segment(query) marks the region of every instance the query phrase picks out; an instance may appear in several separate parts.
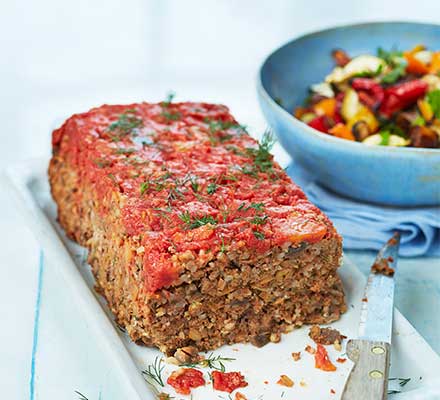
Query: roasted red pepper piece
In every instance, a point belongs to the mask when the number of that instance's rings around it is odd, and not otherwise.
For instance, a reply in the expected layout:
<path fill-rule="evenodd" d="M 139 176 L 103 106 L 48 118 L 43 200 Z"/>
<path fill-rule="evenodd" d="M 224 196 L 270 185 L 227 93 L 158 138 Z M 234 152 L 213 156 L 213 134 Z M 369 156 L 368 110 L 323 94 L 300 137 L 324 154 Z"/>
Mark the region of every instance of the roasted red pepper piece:
<path fill-rule="evenodd" d="M 203 373 L 197 369 L 191 368 L 181 368 L 171 374 L 167 380 L 167 383 L 175 389 L 177 393 L 181 394 L 186 395 L 190 394 L 192 388 L 197 388 L 197 387 L 205 385 L 205 381 L 203 377 Z"/>
<path fill-rule="evenodd" d="M 417 101 L 420 97 L 424 96 L 428 88 L 428 84 L 426 82 L 419 80 L 413 80 L 389 87 L 385 92 L 385 98 L 380 107 L 380 112 L 387 117 L 391 117 L 391 115 L 398 111 L 406 108 Z"/>
<path fill-rule="evenodd" d="M 373 107 L 379 106 L 382 102 L 385 96 L 384 90 L 375 80 L 368 78 L 355 78 L 352 82 L 352 86 L 356 91 L 367 92 L 368 95 L 374 99 L 374 103 Z M 361 95 L 360 97 L 361 101 L 362 101 Z"/>
<path fill-rule="evenodd" d="M 359 91 L 358 93 L 359 99 L 361 102 L 369 108 L 372 109 L 376 107 L 377 105 L 377 100 L 373 97 L 369 95 L 366 91 Z"/>
<path fill-rule="evenodd" d="M 308 123 L 309 126 L 315 129 L 324 133 L 327 133 L 329 128 L 328 119 L 325 115 L 323 115 L 315 118 Z"/>
<path fill-rule="evenodd" d="M 248 386 L 248 384 L 245 380 L 244 376 L 239 372 L 227 372 L 213 371 L 211 375 L 213 382 L 213 388 L 216 390 L 228 392 L 230 393 L 236 389 L 239 388 Z"/>
<path fill-rule="evenodd" d="M 320 344 L 319 345 L 318 343 L 317 348 L 315 355 L 315 368 L 331 372 L 336 371 L 336 367 L 330 360 L 328 356 L 327 350 Z"/>

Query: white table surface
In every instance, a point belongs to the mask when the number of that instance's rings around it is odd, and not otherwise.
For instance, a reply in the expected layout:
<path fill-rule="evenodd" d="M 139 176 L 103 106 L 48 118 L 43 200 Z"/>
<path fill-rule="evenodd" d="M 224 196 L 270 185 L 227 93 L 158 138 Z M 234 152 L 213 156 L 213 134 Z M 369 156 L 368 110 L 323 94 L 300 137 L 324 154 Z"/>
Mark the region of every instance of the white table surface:
<path fill-rule="evenodd" d="M 131 0 L 123 3 L 116 0 L 90 2 L 85 0 L 70 2 L 44 0 L 40 2 L 2 2 L 0 9 L 1 82 L 0 101 L 2 128 L 0 132 L 0 168 L 30 157 L 49 157 L 50 131 L 71 114 L 107 102 L 122 103 L 145 100 L 157 101 L 163 98 L 169 89 L 176 90 L 179 100 L 187 99 L 224 102 L 229 105 L 238 118 L 255 132 L 261 132 L 265 125 L 256 102 L 254 80 L 257 65 L 268 51 L 299 33 L 325 26 L 367 19 L 431 19 L 440 13 L 440 3 L 431 0 L 421 8 L 408 1 L 372 1 L 360 3 L 349 1 L 321 2 L 320 7 L 309 7 L 308 1 L 275 1 L 270 8 L 267 2 L 243 1 L 239 7 L 236 2 L 176 1 L 169 0 L 151 1 Z M 0 187 L 0 244 L 1 248 L 0 315 L 0 399 L 76 399 L 75 390 L 82 391 L 90 400 L 99 398 L 100 387 L 108 380 L 119 382 L 98 344 L 88 339 L 87 328 L 66 291 L 57 279 L 52 266 L 40 260 L 40 247 L 20 217 L 7 191 Z M 436 351 L 440 353 L 440 260 L 433 258 L 400 259 L 396 298 L 396 305 Z M 371 252 L 346 252 L 366 273 L 374 256 Z M 287 156 L 276 147 L 276 157 L 285 163 Z M 122 399 L 125 395 L 115 392 L 111 398 Z"/>

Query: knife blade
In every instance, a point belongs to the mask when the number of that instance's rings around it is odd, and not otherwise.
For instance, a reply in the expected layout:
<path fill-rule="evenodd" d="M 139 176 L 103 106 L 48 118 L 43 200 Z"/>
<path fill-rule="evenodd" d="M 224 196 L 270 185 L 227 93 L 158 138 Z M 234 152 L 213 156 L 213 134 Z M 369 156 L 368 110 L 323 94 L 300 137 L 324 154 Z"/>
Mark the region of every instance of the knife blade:
<path fill-rule="evenodd" d="M 379 252 L 372 267 L 372 270 L 368 278 L 362 305 L 359 327 L 359 339 L 383 341 L 391 344 L 392 326 L 394 302 L 394 286 L 395 288 L 394 274 L 397 268 L 398 251 L 400 243 L 400 238 L 399 234 L 395 234 L 384 246 Z M 386 270 L 379 274 L 376 268 L 385 268 Z M 392 275 L 386 275 L 387 272 Z"/>
<path fill-rule="evenodd" d="M 350 340 L 347 344 L 346 352 L 348 357 L 354 362 L 354 366 L 349 376 L 341 400 L 387 400 L 387 393 L 392 330 L 394 290 L 395 285 L 394 276 L 397 266 L 398 251 L 400 243 L 400 235 L 396 232 L 378 253 L 369 275 L 362 304 L 359 328 L 359 338 Z"/>

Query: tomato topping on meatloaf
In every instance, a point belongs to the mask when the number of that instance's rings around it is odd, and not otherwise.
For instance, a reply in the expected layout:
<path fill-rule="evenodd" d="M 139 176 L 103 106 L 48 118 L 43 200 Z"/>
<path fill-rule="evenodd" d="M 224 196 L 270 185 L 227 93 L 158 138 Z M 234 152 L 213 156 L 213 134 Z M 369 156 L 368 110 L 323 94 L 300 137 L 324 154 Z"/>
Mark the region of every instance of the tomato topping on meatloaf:
<path fill-rule="evenodd" d="M 181 272 L 174 256 L 189 251 L 203 257 L 217 252 L 251 248 L 261 253 L 275 246 L 287 246 L 298 247 L 319 241 L 326 235 L 334 235 L 334 230 L 325 216 L 307 200 L 302 191 L 273 159 L 269 152 L 272 138 L 267 134 L 260 144 L 248 135 L 245 127 L 238 124 L 225 106 L 202 103 L 181 103 L 164 102 L 157 104 L 105 105 L 82 114 L 77 114 L 68 119 L 63 126 L 53 133 L 54 152 L 76 167 L 81 178 L 93 184 L 97 195 L 98 209 L 103 218 L 110 212 L 106 199 L 118 195 L 122 205 L 120 216 L 126 235 L 141 237 L 139 249 L 144 255 L 144 277 L 147 290 L 152 293 L 173 283 Z"/>

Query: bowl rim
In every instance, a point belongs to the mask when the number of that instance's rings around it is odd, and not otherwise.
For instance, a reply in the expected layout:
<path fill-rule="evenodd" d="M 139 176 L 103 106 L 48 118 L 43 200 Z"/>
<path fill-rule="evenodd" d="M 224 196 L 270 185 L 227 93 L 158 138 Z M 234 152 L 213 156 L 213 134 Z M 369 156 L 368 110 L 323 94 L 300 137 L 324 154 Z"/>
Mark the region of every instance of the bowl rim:
<path fill-rule="evenodd" d="M 264 86 L 262 80 L 263 69 L 273 55 L 295 42 L 315 36 L 349 28 L 367 28 L 368 26 L 387 25 L 400 25 L 398 24 L 417 26 L 426 26 L 440 29 L 440 24 L 409 21 L 374 21 L 370 22 L 364 22 L 352 24 L 344 24 L 322 29 L 323 30 L 312 31 L 296 37 L 286 42 L 272 51 L 264 59 L 258 70 L 257 77 L 257 92 L 269 102 L 269 104 L 286 117 L 288 117 L 293 124 L 300 129 L 304 129 L 307 133 L 312 134 L 316 139 L 339 145 L 343 144 L 354 150 L 370 151 L 375 153 L 380 152 L 404 154 L 427 154 L 433 156 L 440 156 L 440 149 L 407 147 L 389 146 L 368 146 L 356 141 L 351 141 L 320 132 L 304 123 L 291 114 L 278 104 L 267 91 Z"/>

